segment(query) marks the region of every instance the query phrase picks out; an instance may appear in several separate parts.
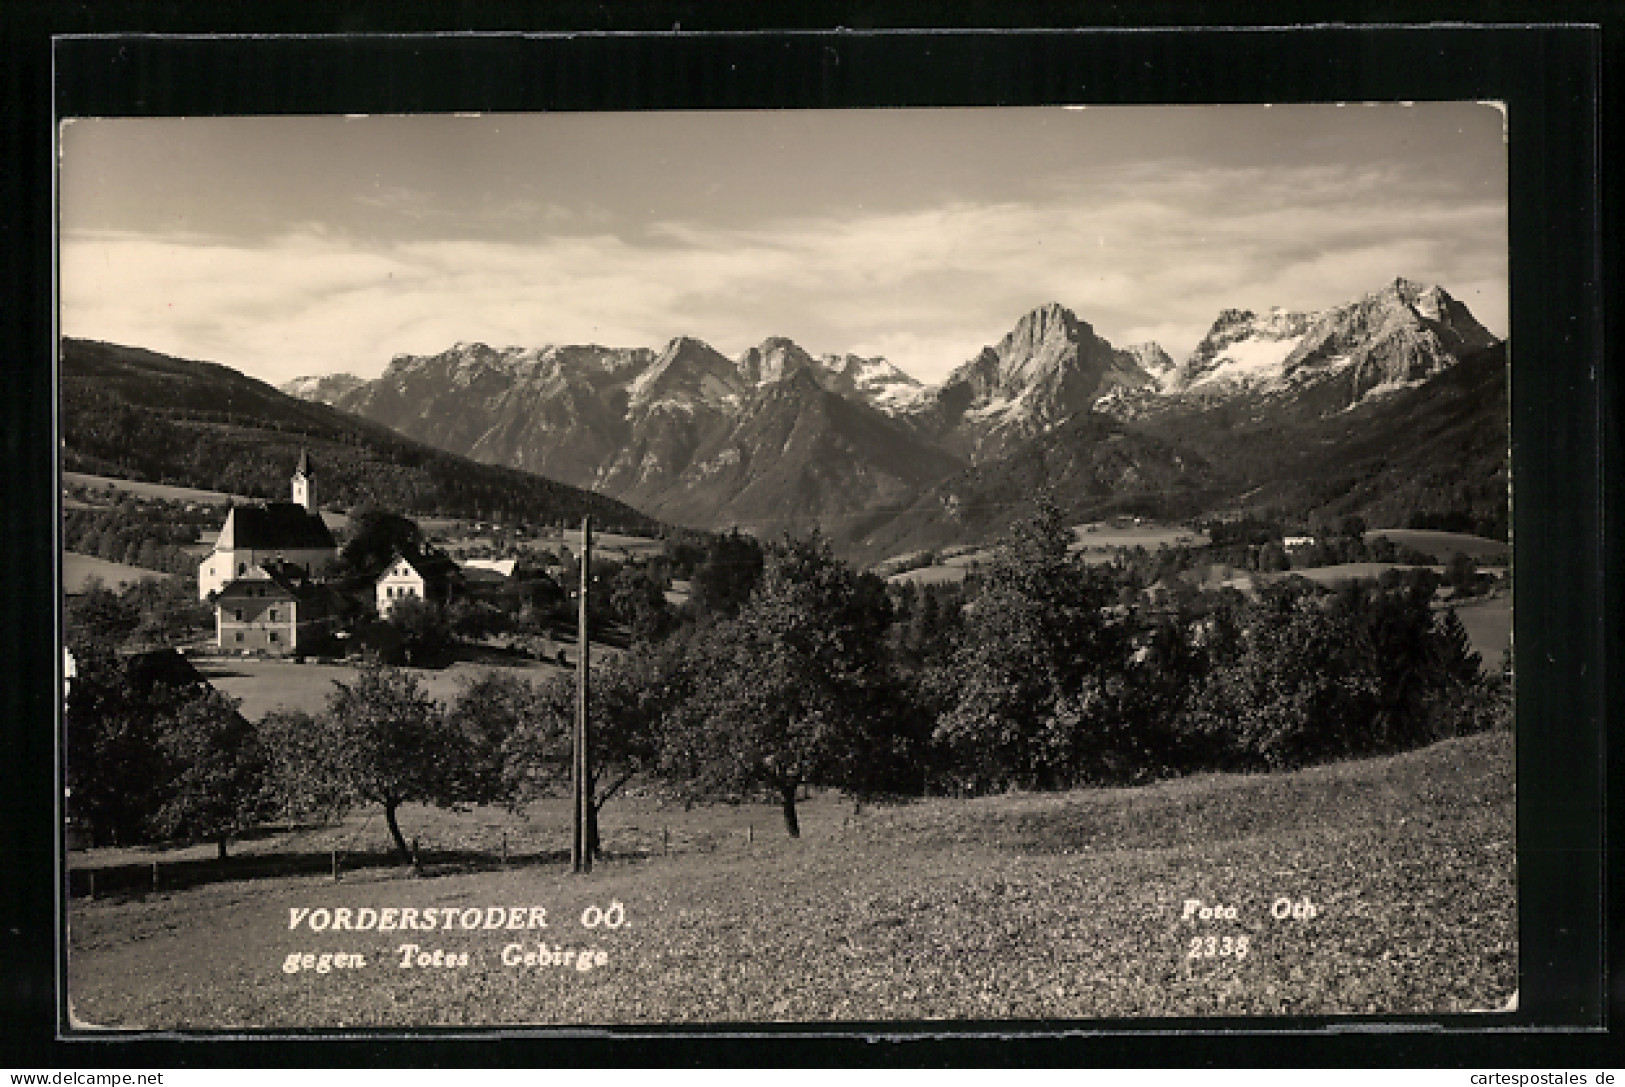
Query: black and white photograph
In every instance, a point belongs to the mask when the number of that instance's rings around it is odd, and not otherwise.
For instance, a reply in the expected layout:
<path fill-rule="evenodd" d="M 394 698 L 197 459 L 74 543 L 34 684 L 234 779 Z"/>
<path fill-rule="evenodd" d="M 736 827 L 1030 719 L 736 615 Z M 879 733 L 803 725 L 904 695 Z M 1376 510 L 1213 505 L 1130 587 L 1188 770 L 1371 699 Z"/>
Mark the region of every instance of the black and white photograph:
<path fill-rule="evenodd" d="M 1519 1010 L 1520 955 L 1510 506 L 1508 105 L 1468 100 L 1103 106 L 64 118 L 56 131 L 65 1023 L 72 1032 L 1080 1022 L 1303 1017 L 1504 1017 Z"/>

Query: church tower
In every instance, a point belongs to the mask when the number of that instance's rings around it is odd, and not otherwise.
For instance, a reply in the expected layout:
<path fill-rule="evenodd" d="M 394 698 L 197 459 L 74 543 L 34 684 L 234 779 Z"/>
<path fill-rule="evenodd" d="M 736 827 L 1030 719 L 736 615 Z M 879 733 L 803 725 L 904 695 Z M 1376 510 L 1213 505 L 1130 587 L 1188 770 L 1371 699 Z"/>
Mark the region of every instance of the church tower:
<path fill-rule="evenodd" d="M 307 512 L 314 513 L 318 512 L 317 505 L 316 486 L 313 469 L 307 452 L 302 449 L 299 461 L 292 479 L 292 502 L 303 507 Z"/>

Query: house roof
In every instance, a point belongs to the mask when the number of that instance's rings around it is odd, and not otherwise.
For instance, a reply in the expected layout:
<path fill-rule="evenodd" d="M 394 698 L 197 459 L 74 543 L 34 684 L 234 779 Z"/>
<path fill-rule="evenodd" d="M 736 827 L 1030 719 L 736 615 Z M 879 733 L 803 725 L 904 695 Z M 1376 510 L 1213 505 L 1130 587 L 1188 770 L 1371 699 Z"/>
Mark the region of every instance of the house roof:
<path fill-rule="evenodd" d="M 391 570 L 398 561 L 404 561 L 427 583 L 440 584 L 461 578 L 461 571 L 456 562 L 442 553 L 433 551 L 418 551 L 408 552 L 397 549 L 376 580 L 381 581 L 390 575 Z"/>
<path fill-rule="evenodd" d="M 268 561 L 251 566 L 247 572 L 228 581 L 220 590 L 220 596 L 231 595 L 234 590 L 251 585 L 269 585 L 278 590 L 278 596 L 292 599 L 308 597 L 317 589 L 316 583 L 306 575 L 302 567 L 292 563 Z"/>
<path fill-rule="evenodd" d="M 257 550 L 296 549 L 336 549 L 334 538 L 320 515 L 309 511 L 297 504 L 279 502 L 262 505 L 232 507 L 215 545 L 216 550 L 253 549 Z"/>

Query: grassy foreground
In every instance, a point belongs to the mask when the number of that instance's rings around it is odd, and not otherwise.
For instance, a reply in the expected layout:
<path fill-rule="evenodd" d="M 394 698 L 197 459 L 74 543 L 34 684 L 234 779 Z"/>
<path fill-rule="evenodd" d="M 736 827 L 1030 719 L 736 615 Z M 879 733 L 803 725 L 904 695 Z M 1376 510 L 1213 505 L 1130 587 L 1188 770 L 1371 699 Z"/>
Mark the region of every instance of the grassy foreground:
<path fill-rule="evenodd" d="M 735 836 L 715 852 L 621 853 L 582 879 L 557 862 L 414 878 L 394 870 L 365 869 L 337 884 L 317 875 L 228 882 L 128 899 L 71 900 L 68 975 L 71 1010 L 80 1027 L 249 1028 L 858 1020 L 1033 1020 L 1295 1014 L 1438 1014 L 1504 1008 L 1517 984 L 1512 735 L 1496 733 L 1441 743 L 1420 752 L 1275 776 L 1206 775 L 1135 789 L 1078 791 L 867 808 L 860 816 L 831 796 L 810 803 L 801 842 L 787 841 L 766 808 L 666 811 L 666 822 L 750 819 L 754 841 Z M 474 908 L 545 907 L 545 931 L 380 932 L 289 931 L 290 909 Z M 540 939 L 553 948 L 604 952 L 595 969 L 502 962 L 507 945 L 534 952 Z M 284 972 L 290 954 L 360 953 L 362 968 Z M 467 957 L 466 967 L 402 966 L 402 943 Z M 583 910 L 622 906 L 624 926 L 584 928 Z M 1234 907 L 1235 918 L 1199 914 L 1209 906 Z M 629 818 L 612 805 L 605 823 Z"/>

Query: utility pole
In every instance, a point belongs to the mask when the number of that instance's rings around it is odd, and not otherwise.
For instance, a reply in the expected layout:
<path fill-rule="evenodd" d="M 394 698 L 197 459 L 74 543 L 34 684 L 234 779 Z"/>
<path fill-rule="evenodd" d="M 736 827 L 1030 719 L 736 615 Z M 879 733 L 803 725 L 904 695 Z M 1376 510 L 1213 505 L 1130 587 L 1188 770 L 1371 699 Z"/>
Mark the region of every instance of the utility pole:
<path fill-rule="evenodd" d="M 590 515 L 583 518 L 580 573 L 578 636 L 578 672 L 574 762 L 574 835 L 572 845 L 572 868 L 575 873 L 590 873 L 592 865 L 591 831 L 592 797 L 589 745 L 588 711 L 589 655 L 588 613 L 590 574 L 591 531 Z"/>

